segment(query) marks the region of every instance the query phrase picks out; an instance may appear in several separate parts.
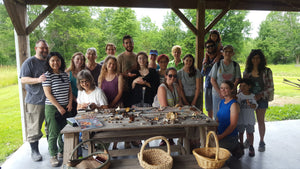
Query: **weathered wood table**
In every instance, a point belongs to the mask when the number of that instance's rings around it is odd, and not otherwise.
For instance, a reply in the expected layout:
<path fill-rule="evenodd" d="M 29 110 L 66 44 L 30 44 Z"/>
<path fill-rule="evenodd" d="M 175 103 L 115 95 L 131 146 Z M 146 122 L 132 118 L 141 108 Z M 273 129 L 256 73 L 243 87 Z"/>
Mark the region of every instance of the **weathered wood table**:
<path fill-rule="evenodd" d="M 163 110 L 159 110 L 156 108 L 138 108 L 132 109 L 127 113 L 122 109 L 116 112 L 108 109 L 96 113 L 94 112 L 80 113 L 75 117 L 91 116 L 96 117 L 104 126 L 84 130 L 79 127 L 73 127 L 67 124 L 61 132 L 64 136 L 64 156 L 63 163 L 66 164 L 74 148 L 78 143 L 79 133 L 81 132 L 86 134 L 90 138 L 100 138 L 98 139 L 104 142 L 125 141 L 144 140 L 150 137 L 162 135 L 168 138 L 183 138 L 183 146 L 186 152 L 190 153 L 190 147 L 186 131 L 190 128 L 199 128 L 201 145 L 205 145 L 206 137 L 208 130 L 212 127 L 216 127 L 218 124 L 194 107 L 185 106 L 180 108 L 168 107 Z M 136 154 L 139 150 L 126 149 L 121 150 L 114 150 L 118 153 L 108 152 L 113 156 L 131 155 Z M 177 117 L 175 121 L 167 121 L 166 116 L 170 112 L 174 112 L 173 114 Z M 136 116 L 133 121 L 125 116 Z M 93 152 L 93 145 L 89 148 L 89 152 Z M 183 150 L 181 154 L 187 154 Z"/>

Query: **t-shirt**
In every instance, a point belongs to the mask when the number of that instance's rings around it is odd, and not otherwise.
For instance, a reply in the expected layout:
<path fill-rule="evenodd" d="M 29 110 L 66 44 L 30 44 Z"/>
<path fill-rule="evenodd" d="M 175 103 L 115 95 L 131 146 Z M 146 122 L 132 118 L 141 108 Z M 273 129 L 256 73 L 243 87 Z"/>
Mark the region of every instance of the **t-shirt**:
<path fill-rule="evenodd" d="M 119 64 L 120 68 L 121 69 L 119 69 L 121 73 L 125 73 L 126 72 L 131 70 L 129 69 L 132 69 L 136 64 L 136 57 L 137 57 L 135 53 L 132 53 L 132 55 L 125 55 L 125 52 L 124 52 L 119 55 L 118 54 L 117 60 Z"/>
<path fill-rule="evenodd" d="M 182 69 L 180 69 L 177 73 L 178 77 L 178 81 L 179 79 L 182 83 L 185 96 L 195 96 L 196 84 L 196 79 L 201 78 L 201 74 L 199 70 L 197 68 L 196 70 L 196 74 L 194 76 L 190 77 L 189 78 L 189 74 Z"/>
<path fill-rule="evenodd" d="M 22 65 L 20 74 L 19 78 L 26 77 L 37 78 L 41 76 L 44 72 L 45 74 L 45 68 L 46 60 L 41 60 L 37 58 L 34 55 L 26 60 L 25 61 Z M 39 105 L 43 105 L 45 104 L 45 100 L 46 98 L 43 90 L 42 83 L 37 83 L 39 84 L 25 84 L 26 93 L 25 102 L 31 104 Z"/>
<path fill-rule="evenodd" d="M 238 102 L 234 99 L 233 99 L 226 104 L 224 103 L 225 99 L 222 99 L 219 106 L 219 111 L 217 113 L 217 118 L 219 122 L 218 130 L 218 134 L 222 134 L 228 127 L 230 124 L 230 108 L 232 104 Z M 238 132 L 237 128 L 235 128 L 232 133 L 227 136 L 237 136 Z"/>
<path fill-rule="evenodd" d="M 97 85 L 98 87 L 98 78 L 100 74 L 102 67 L 103 66 L 99 66 L 101 65 L 97 63 L 97 66 L 92 70 L 91 70 L 88 68 L 86 69 L 90 71 L 94 79 L 96 87 Z"/>
<path fill-rule="evenodd" d="M 95 103 L 98 107 L 104 105 L 108 105 L 107 99 L 102 89 L 101 89 L 97 87 L 89 94 L 86 93 L 85 90 L 80 91 L 79 89 L 78 94 L 77 102 L 78 104 L 89 103 Z"/>
<path fill-rule="evenodd" d="M 46 81 L 42 83 L 43 87 L 51 87 L 51 93 L 59 104 L 62 105 L 68 105 L 69 101 L 69 89 L 70 81 L 68 76 L 66 72 L 62 72 L 58 74 L 52 73 L 51 73 L 47 71 L 45 74 L 46 76 Z M 48 105 L 53 105 L 47 97 L 46 100 L 45 104 Z"/>
<path fill-rule="evenodd" d="M 173 60 L 169 62 L 167 68 L 173 67 L 177 70 L 178 70 L 182 69 L 184 65 L 182 61 L 176 66 L 175 61 L 176 60 Z"/>
<path fill-rule="evenodd" d="M 255 95 L 251 93 L 252 94 L 246 95 L 241 92 L 236 96 L 238 97 L 237 102 L 239 103 L 240 107 L 240 111 L 239 115 L 238 124 L 248 125 L 255 125 L 255 118 L 254 111 L 257 107 L 258 105 L 255 99 Z M 257 106 L 254 109 L 250 107 L 247 102 L 249 102 L 250 104 L 254 104 Z"/>
<path fill-rule="evenodd" d="M 214 65 L 210 73 L 210 76 L 216 80 L 219 87 L 224 80 L 228 80 L 234 82 L 236 78 L 241 78 L 240 66 L 236 62 L 236 66 L 234 66 L 234 62 L 232 61 L 229 65 L 225 65 L 224 62 L 223 58 L 220 62 L 219 66 L 218 67 L 218 63 L 214 64 Z M 213 93 L 215 93 L 216 92 L 214 88 L 212 89 Z"/>

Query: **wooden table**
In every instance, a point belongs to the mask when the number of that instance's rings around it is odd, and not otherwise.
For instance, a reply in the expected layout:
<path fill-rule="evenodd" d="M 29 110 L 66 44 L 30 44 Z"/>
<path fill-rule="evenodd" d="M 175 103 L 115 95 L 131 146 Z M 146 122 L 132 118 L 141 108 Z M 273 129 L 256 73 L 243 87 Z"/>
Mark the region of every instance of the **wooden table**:
<path fill-rule="evenodd" d="M 215 127 L 219 124 L 213 120 L 209 118 L 198 110 L 192 109 L 188 106 L 183 106 L 185 107 L 179 108 L 168 107 L 160 112 L 155 108 L 136 108 L 128 113 L 129 115 L 133 114 L 136 116 L 134 121 L 130 122 L 129 118 L 122 118 L 121 114 L 116 114 L 113 118 L 111 113 L 93 113 L 91 112 L 87 113 L 97 117 L 103 124 L 103 127 L 96 128 L 85 130 L 83 130 L 79 127 L 73 127 L 67 124 L 61 132 L 64 136 L 64 159 L 63 163 L 65 164 L 70 157 L 71 153 L 74 148 L 78 143 L 79 133 L 82 132 L 88 133 L 89 137 L 94 137 L 98 138 L 102 141 L 106 142 L 121 141 L 127 141 L 140 140 L 155 136 L 162 135 L 168 138 L 184 138 L 184 145 L 186 152 L 190 152 L 189 148 L 189 141 L 187 141 L 186 130 L 191 127 L 198 127 L 200 131 L 200 136 L 201 146 L 205 145 L 205 143 L 207 132 L 211 127 Z M 175 121 L 175 123 L 168 123 L 164 121 L 164 118 L 168 112 L 177 112 L 178 116 L 178 121 Z M 118 154 L 126 153 L 131 151 L 131 149 L 125 149 L 123 150 L 119 150 Z M 121 117 L 116 121 L 116 117 Z M 95 136 L 94 133 L 98 133 Z M 93 151 L 90 148 L 89 151 Z M 156 118 L 155 120 L 150 120 Z M 106 112 L 109 110 L 105 110 Z M 137 153 L 133 152 L 135 154 Z"/>

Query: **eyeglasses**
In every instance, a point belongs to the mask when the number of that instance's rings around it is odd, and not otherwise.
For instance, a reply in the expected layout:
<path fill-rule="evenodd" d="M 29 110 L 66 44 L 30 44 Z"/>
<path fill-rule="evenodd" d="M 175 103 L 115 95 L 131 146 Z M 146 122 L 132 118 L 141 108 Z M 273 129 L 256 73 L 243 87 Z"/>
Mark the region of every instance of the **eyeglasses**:
<path fill-rule="evenodd" d="M 216 46 L 214 45 L 208 45 L 210 46 L 206 46 L 206 48 L 212 48 Z"/>
<path fill-rule="evenodd" d="M 85 80 L 80 80 L 80 84 L 89 83 L 89 81 Z"/>
<path fill-rule="evenodd" d="M 177 78 L 177 75 L 175 75 L 169 74 L 168 77 L 170 78 L 175 77 L 173 78 Z"/>

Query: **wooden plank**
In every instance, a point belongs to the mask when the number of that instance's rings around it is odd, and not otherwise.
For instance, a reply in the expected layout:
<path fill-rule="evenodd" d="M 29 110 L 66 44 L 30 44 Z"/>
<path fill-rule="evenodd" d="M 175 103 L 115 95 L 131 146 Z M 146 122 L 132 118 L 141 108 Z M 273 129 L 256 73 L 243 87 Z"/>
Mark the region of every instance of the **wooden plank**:
<path fill-rule="evenodd" d="M 182 21 L 196 36 L 198 31 L 197 29 L 184 15 L 178 8 L 172 8 L 173 11 Z"/>
<path fill-rule="evenodd" d="M 26 33 L 27 35 L 31 34 L 38 25 L 56 8 L 58 4 L 58 0 L 53 1 L 55 0 L 53 0 L 49 6 L 33 21 L 26 29 Z"/>
<path fill-rule="evenodd" d="M 78 145 L 79 139 L 79 135 L 78 133 L 75 133 L 71 134 L 64 134 L 64 149 L 63 160 L 63 164 L 67 164 L 67 163 L 71 156 L 71 154 L 75 146 Z M 74 157 L 76 160 L 77 156 L 77 152 L 74 153 Z"/>
<path fill-rule="evenodd" d="M 18 35 L 26 35 L 25 27 L 26 29 L 26 23 L 25 18 L 27 18 L 26 7 L 26 5 L 18 3 L 14 2 L 16 1 L 7 0 L 3 0 L 5 6 L 7 10 L 9 16 L 10 16 L 12 23 L 13 24 L 16 31 Z"/>

